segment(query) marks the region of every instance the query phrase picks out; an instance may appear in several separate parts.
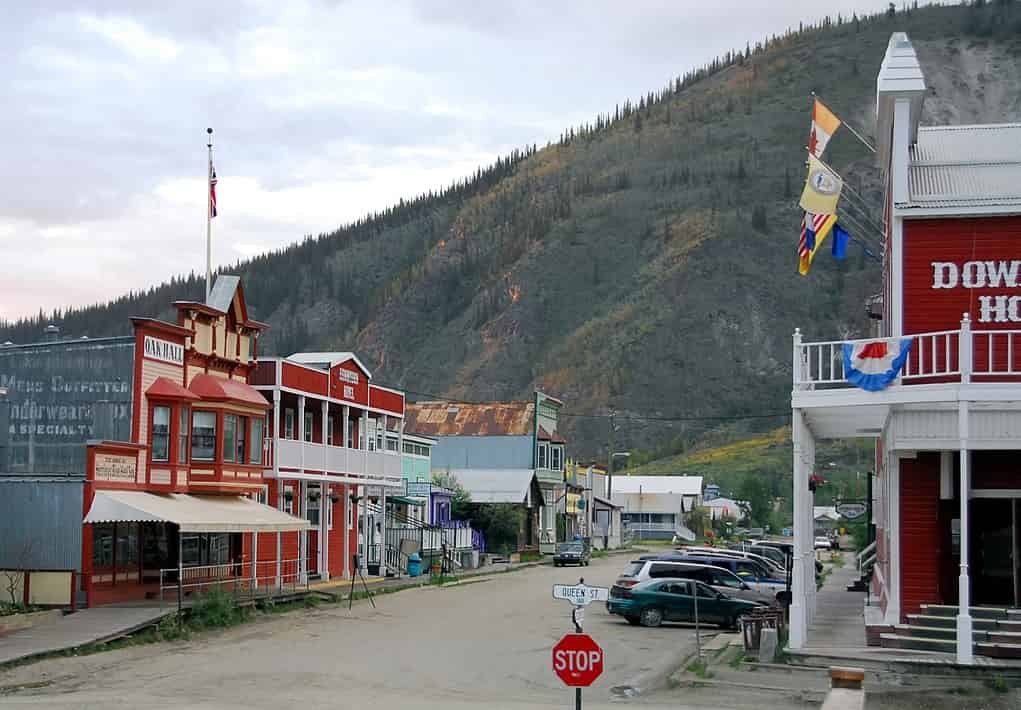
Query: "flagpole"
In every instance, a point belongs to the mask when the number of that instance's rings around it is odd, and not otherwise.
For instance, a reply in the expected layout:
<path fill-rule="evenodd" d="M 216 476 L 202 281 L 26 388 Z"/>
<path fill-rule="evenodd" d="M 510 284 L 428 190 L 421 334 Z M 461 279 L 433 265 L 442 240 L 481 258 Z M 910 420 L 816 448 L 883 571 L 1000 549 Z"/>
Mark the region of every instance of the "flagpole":
<path fill-rule="evenodd" d="M 206 302 L 209 301 L 211 290 L 211 230 L 212 208 L 211 196 L 212 182 L 212 138 L 213 130 L 211 127 L 207 129 L 208 140 L 207 145 L 208 153 L 207 176 L 206 205 L 207 203 L 207 231 L 206 254 L 206 285 L 205 292 Z"/>
<path fill-rule="evenodd" d="M 841 124 L 845 126 L 859 141 L 873 153 L 876 153 L 876 148 L 867 140 L 858 133 L 845 119 L 841 118 Z M 814 91 L 810 93 L 813 100 L 819 99 Z M 831 113 L 832 109 L 830 109 Z"/>

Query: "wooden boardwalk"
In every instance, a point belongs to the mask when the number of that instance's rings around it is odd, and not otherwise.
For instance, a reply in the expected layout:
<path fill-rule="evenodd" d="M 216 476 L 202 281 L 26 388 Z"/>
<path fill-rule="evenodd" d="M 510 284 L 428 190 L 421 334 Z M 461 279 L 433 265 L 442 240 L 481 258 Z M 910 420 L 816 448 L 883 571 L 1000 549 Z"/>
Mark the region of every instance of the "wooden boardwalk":
<path fill-rule="evenodd" d="M 42 655 L 71 649 L 95 643 L 110 641 L 156 623 L 164 616 L 176 613 L 176 607 L 142 606 L 125 606 L 112 605 L 85 609 L 62 617 L 52 623 L 32 627 L 0 637 L 0 667 Z"/>

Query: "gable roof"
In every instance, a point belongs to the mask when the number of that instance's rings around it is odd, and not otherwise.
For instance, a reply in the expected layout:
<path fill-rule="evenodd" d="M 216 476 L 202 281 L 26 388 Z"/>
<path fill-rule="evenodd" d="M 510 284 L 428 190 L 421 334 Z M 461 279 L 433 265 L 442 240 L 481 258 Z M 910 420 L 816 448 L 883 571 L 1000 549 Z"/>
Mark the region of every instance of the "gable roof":
<path fill-rule="evenodd" d="M 655 475 L 644 475 L 632 476 L 622 475 L 613 477 L 613 494 L 667 494 L 693 496 L 701 495 L 703 476 Z"/>
<path fill-rule="evenodd" d="M 315 366 L 325 366 L 325 369 L 330 369 L 336 365 L 349 361 L 354 361 L 368 379 L 372 379 L 371 373 L 353 352 L 343 351 L 345 352 L 310 352 L 296 353 L 289 356 L 285 359 L 298 363 Z"/>
<path fill-rule="evenodd" d="M 236 275 L 224 274 L 218 274 L 210 291 L 209 297 L 203 302 L 178 301 L 173 304 L 178 310 L 192 310 L 214 316 L 226 315 L 230 310 L 232 305 L 236 305 L 235 319 L 238 324 L 253 330 L 265 330 L 269 325 L 250 318 L 248 312 L 240 277 Z"/>
<path fill-rule="evenodd" d="M 528 496 L 530 487 L 535 476 L 533 469 L 455 469 L 447 472 L 469 493 L 472 503 L 524 503 Z"/>
<path fill-rule="evenodd" d="M 439 401 L 408 403 L 405 413 L 405 430 L 421 435 L 433 437 L 456 436 L 528 436 L 534 432 L 534 403 L 529 401 L 493 402 L 469 404 Z"/>

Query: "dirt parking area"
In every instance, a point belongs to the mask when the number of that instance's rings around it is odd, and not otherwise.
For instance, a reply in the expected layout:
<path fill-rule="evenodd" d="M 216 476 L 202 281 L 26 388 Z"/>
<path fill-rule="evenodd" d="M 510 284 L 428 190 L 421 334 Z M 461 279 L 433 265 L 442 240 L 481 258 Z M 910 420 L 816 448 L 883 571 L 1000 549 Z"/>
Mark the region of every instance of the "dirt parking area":
<path fill-rule="evenodd" d="M 9 707 L 82 708 L 278 708 L 282 707 L 391 708 L 573 707 L 573 691 L 563 686 L 551 671 L 551 646 L 571 630 L 569 603 L 552 599 L 551 584 L 577 582 L 580 575 L 590 584 L 609 586 L 627 558 L 614 556 L 593 562 L 590 568 L 535 567 L 453 587 L 412 590 L 377 597 L 377 610 L 360 601 L 349 614 L 346 606 L 325 605 L 315 609 L 265 617 L 235 629 L 193 637 L 190 641 L 138 646 L 89 656 L 51 659 L 0 673 L 0 706 Z M 605 674 L 585 693 L 585 708 L 628 702 L 655 705 L 655 695 L 644 694 L 630 700 L 619 697 L 622 688 L 663 686 L 666 676 L 693 650 L 693 631 L 687 627 L 635 628 L 608 614 L 600 603 L 588 607 L 584 628 L 605 648 Z M 678 708 L 676 696 L 667 706 Z"/>

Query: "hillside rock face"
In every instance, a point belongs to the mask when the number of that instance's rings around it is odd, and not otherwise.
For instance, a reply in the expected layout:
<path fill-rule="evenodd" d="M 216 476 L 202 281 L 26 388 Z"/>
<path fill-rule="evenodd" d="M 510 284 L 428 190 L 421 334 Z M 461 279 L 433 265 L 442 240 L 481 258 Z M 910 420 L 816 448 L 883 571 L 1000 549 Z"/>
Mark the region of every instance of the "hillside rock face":
<path fill-rule="evenodd" d="M 355 349 L 383 383 L 406 388 L 415 398 L 445 396 L 474 400 L 527 397 L 536 385 L 566 401 L 565 430 L 575 457 L 597 456 L 606 447 L 608 420 L 571 414 L 602 414 L 614 409 L 628 424 L 616 438 L 635 448 L 678 435 L 681 425 L 626 419 L 629 413 L 670 418 L 783 411 L 789 406 L 791 334 L 797 326 L 810 340 L 859 336 L 866 332 L 864 300 L 881 289 L 880 264 L 855 245 L 844 263 L 820 252 L 809 277 L 798 277 L 796 253 L 811 91 L 866 134 L 874 129 L 875 77 L 891 31 L 908 31 L 933 88 L 922 123 L 994 122 L 1021 118 L 1019 43 L 1017 32 L 992 37 L 963 7 L 929 9 L 809 30 L 770 43 L 768 49 L 725 61 L 697 81 L 677 82 L 544 148 L 515 155 L 450 191 L 397 206 L 394 210 L 246 264 L 242 268 L 252 312 L 273 326 L 260 348 L 283 355 L 301 349 Z M 853 189 L 846 227 L 881 256 L 881 183 L 873 155 L 843 130 L 832 140 L 826 157 Z M 67 314 L 61 330 L 101 335 L 124 330 L 127 313 L 156 312 L 175 298 L 197 297 L 202 286 L 192 278 L 101 308 Z M 20 325 L 0 330 L 0 340 L 25 341 Z"/>

